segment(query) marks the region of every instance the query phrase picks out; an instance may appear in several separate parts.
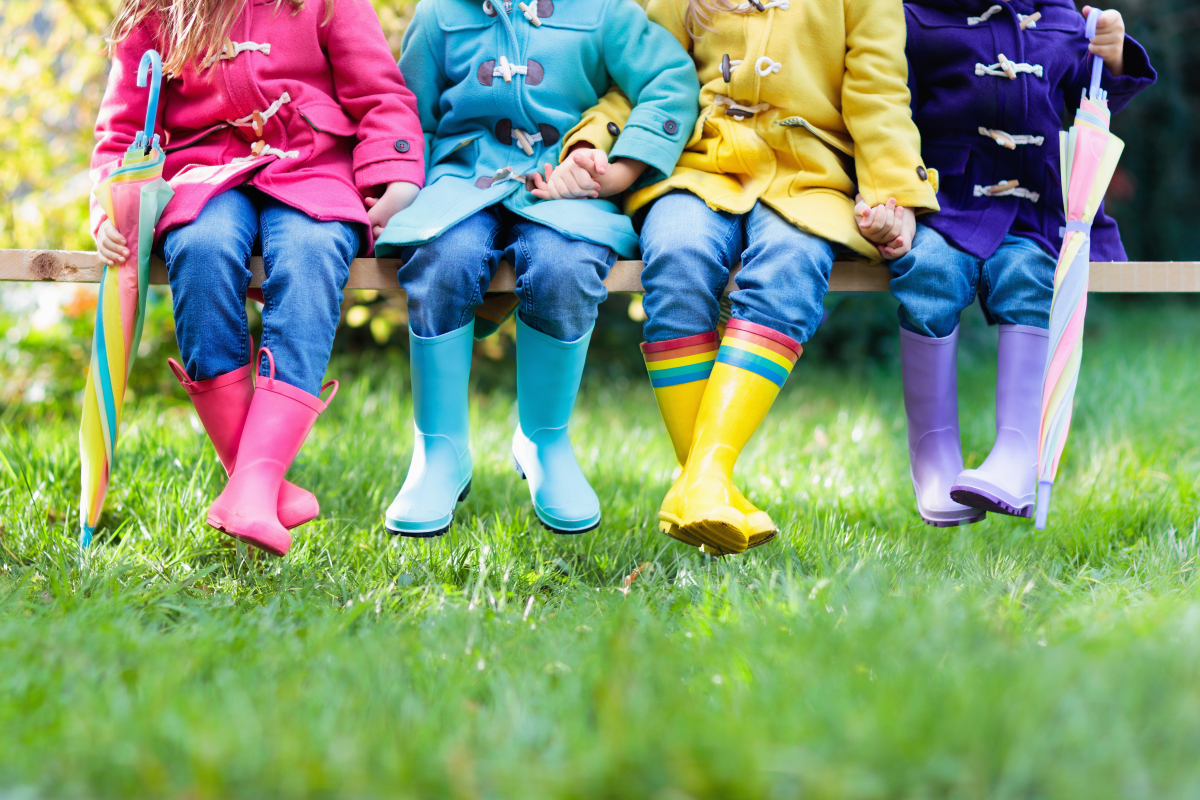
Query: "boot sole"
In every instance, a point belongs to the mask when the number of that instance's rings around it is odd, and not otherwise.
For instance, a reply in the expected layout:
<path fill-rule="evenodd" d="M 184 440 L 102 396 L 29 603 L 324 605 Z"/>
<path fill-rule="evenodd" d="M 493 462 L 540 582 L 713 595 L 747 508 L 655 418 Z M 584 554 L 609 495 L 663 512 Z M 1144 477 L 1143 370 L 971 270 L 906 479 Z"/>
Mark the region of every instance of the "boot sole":
<path fill-rule="evenodd" d="M 986 511 L 994 509 L 981 509 L 981 513 L 977 515 L 955 520 L 933 520 L 923 517 L 922 520 L 928 525 L 933 527 L 942 528 L 954 527 L 972 524 L 983 521 L 986 517 Z M 979 508 L 973 504 L 964 503 L 956 498 L 953 499 L 963 505 L 968 505 L 973 508 Z"/>
<path fill-rule="evenodd" d="M 549 532 L 559 535 L 577 535 L 589 532 L 598 528 L 601 520 L 598 520 L 593 524 L 585 528 L 567 530 L 554 527 L 544 521 L 538 513 L 536 506 L 533 509 L 538 522 Z M 522 480 L 527 480 L 527 476 L 516 458 L 515 454 L 511 454 L 513 464 L 517 472 Z"/>
<path fill-rule="evenodd" d="M 430 531 L 404 531 L 392 529 L 385 522 L 384 527 L 385 531 L 393 536 L 406 538 L 429 539 L 440 537 L 447 533 L 453 525 L 453 511 L 451 511 L 451 522 L 441 529 Z M 470 480 L 457 499 L 456 503 L 460 503 L 464 501 L 469 494 L 472 487 L 473 481 Z"/>
<path fill-rule="evenodd" d="M 667 536 L 687 545 L 703 549 L 707 547 L 716 552 L 709 553 L 715 556 L 729 555 L 730 553 L 696 539 L 686 538 L 678 524 L 667 520 L 659 520 L 659 531 Z M 760 538 L 750 541 L 746 549 L 752 549 L 768 543 L 778 536 L 777 530 L 764 535 Z"/>
<path fill-rule="evenodd" d="M 992 512 L 1022 518 L 1031 518 L 1033 514 L 1033 504 L 1018 509 L 1000 498 L 973 487 L 956 486 L 951 489 L 950 497 L 957 503 L 981 510 L 985 512 Z"/>
<path fill-rule="evenodd" d="M 286 551 L 282 552 L 275 548 L 270 547 L 261 542 L 244 536 L 228 529 L 223 522 L 212 517 L 206 517 L 206 524 L 218 531 L 223 533 L 238 541 L 253 547 L 266 553 L 281 558 L 286 556 Z"/>
<path fill-rule="evenodd" d="M 681 533 L 699 540 L 706 546 L 722 551 L 727 554 L 738 554 L 744 552 L 749 545 L 740 529 L 720 520 L 701 519 L 681 526 Z"/>

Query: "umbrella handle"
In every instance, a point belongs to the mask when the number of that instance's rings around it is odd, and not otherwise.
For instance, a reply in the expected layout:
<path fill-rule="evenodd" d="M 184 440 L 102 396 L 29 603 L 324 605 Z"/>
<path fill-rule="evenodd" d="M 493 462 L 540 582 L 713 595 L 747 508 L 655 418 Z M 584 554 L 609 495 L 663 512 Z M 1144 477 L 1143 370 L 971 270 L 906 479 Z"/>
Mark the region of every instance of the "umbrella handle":
<path fill-rule="evenodd" d="M 1090 86 L 1088 96 L 1092 101 L 1098 102 L 1102 75 L 1103 58 L 1095 55 L 1092 59 Z M 1101 12 L 1099 8 L 1093 7 L 1086 20 L 1086 37 L 1089 42 L 1095 37 Z"/>
<path fill-rule="evenodd" d="M 162 64 L 160 54 L 154 50 L 148 50 L 144 54 L 138 68 L 137 81 L 137 87 L 147 87 L 148 72 L 152 73 L 144 130 L 138 134 L 138 144 L 148 149 L 152 146 L 155 138 L 154 130 L 156 122 L 162 75 Z"/>

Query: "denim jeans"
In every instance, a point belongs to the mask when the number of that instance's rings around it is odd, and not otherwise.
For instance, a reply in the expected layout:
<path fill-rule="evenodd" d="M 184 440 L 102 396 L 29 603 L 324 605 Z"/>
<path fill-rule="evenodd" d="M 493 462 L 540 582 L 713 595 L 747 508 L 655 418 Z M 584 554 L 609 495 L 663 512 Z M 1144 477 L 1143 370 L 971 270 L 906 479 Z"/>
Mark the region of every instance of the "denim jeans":
<path fill-rule="evenodd" d="M 598 314 L 597 307 L 608 296 L 603 282 L 617 257 L 608 247 L 566 237 L 546 226 L 524 219 L 496 205 L 480 211 L 447 230 L 431 243 L 402 249 L 398 281 L 408 295 L 409 325 L 419 337 L 439 336 L 458 329 L 470 322 L 502 259 L 512 264 L 516 274 L 516 292 L 522 320 L 531 327 L 560 341 L 575 342 L 591 329 Z"/>
<path fill-rule="evenodd" d="M 901 328 L 920 335 L 941 338 L 949 335 L 959 323 L 961 312 L 972 303 L 978 293 L 985 314 L 990 322 L 1048 328 L 1056 260 L 1031 240 L 1008 234 L 990 259 L 980 259 L 956 248 L 932 228 L 918 225 L 913 247 L 908 254 L 890 263 L 892 293 L 900 303 L 898 314 Z"/>
<path fill-rule="evenodd" d="M 222 375 L 248 364 L 250 343 L 245 301 L 252 274 L 247 264 L 256 243 L 260 241 L 265 270 L 262 344 L 272 352 L 278 379 L 317 396 L 327 366 L 340 314 L 342 291 L 349 277 L 349 264 L 360 248 L 360 234 L 355 225 L 337 221 L 321 222 L 251 188 L 236 188 L 212 197 L 194 222 L 167 233 L 162 247 L 172 291 L 177 341 L 189 376 L 198 382 Z M 265 356 L 259 374 L 268 374 Z"/>
<path fill-rule="evenodd" d="M 803 343 L 811 337 L 822 320 L 824 298 L 835 253 L 833 245 L 819 237 L 803 232 L 761 202 L 744 215 L 713 211 L 697 196 L 688 192 L 675 192 L 658 199 L 647 212 L 640 236 L 645 265 L 642 277 L 645 294 L 643 304 L 647 316 L 643 337 L 649 342 L 664 341 L 716 330 L 720 314 L 719 301 L 729 279 L 730 270 L 740 261 L 743 267 L 737 275 L 737 290 L 730 294 L 733 318 L 761 324 Z"/>

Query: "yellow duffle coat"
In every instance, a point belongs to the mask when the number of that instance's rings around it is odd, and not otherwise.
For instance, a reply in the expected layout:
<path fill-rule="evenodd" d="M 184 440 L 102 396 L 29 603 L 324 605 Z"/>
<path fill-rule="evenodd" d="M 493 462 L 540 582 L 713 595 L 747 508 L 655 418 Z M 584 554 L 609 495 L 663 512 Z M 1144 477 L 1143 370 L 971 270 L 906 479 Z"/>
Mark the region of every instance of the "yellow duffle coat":
<path fill-rule="evenodd" d="M 893 199 L 918 213 L 937 210 L 937 175 L 922 164 L 918 131 L 911 118 L 905 52 L 906 34 L 902 0 L 762 0 L 763 10 L 746 13 L 718 12 L 709 24 L 717 30 L 694 36 L 684 23 L 688 0 L 642 0 L 650 19 L 668 29 L 693 56 L 701 82 L 700 117 L 674 172 L 666 180 L 636 189 L 627 196 L 626 212 L 633 214 L 670 190 L 687 190 L 704 199 L 711 208 L 741 214 L 761 200 L 799 228 L 878 261 L 878 250 L 859 233 L 853 212 L 856 189 L 872 206 Z M 627 104 L 611 93 L 564 139 L 565 148 L 584 140 L 607 150 L 613 140 L 611 123 L 622 125 Z"/>

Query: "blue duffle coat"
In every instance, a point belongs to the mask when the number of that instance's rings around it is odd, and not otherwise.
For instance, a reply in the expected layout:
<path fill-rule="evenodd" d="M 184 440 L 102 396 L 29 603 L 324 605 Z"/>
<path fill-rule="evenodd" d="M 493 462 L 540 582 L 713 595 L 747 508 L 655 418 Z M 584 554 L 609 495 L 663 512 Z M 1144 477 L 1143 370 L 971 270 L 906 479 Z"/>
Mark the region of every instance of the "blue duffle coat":
<path fill-rule="evenodd" d="M 922 137 L 922 155 L 926 164 L 939 170 L 939 212 L 921 219 L 961 249 L 979 258 L 991 257 L 1007 233 L 1031 239 L 1056 257 L 1062 242 L 1059 230 L 1065 223 L 1060 185 L 1058 132 L 1062 130 L 1064 103 L 1071 119 L 1091 76 L 1084 18 L 1068 0 L 907 0 L 905 4 L 910 95 L 914 117 Z M 1124 75 L 1117 77 L 1104 68 L 1102 87 L 1107 90 L 1110 110 L 1117 113 L 1138 93 L 1155 82 L 1156 75 L 1142 46 L 1127 36 L 1124 47 Z M 1092 260 L 1126 260 L 1116 223 L 1101 210 L 1092 228 Z M 987 189 L 1014 180 L 1020 181 L 1016 191 L 1005 196 L 989 195 Z M 1018 75 L 1012 80 L 1000 64 L 1002 54 Z"/>
<path fill-rule="evenodd" d="M 691 58 L 673 36 L 649 21 L 636 0 L 487 0 L 420 0 L 403 40 L 400 67 L 416 97 L 426 142 L 427 184 L 410 207 L 393 217 L 375 247 L 380 255 L 397 255 L 401 246 L 427 243 L 460 221 L 486 207 L 500 203 L 518 215 L 553 228 L 568 237 L 607 246 L 622 256 L 636 257 L 639 242 L 628 217 L 608 199 L 539 200 L 531 194 L 523 177 L 561 160 L 564 139 L 581 123 L 581 117 L 614 85 L 621 89 L 635 106 L 611 150 L 609 158 L 630 157 L 650 165 L 641 183 L 661 180 L 671 174 L 698 116 L 699 82 Z"/>

